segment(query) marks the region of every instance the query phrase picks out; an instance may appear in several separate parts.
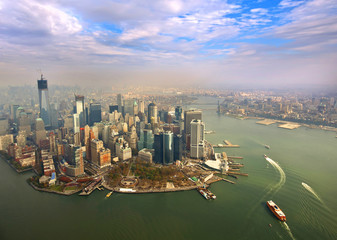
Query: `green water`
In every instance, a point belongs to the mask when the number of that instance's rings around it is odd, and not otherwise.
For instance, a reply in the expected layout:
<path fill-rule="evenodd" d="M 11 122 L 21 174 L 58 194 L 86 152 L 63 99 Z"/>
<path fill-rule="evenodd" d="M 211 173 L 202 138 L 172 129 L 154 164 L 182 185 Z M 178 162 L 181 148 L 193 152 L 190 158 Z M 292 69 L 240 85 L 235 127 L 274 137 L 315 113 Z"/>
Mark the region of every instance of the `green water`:
<path fill-rule="evenodd" d="M 192 191 L 172 193 L 131 195 L 114 193 L 109 199 L 105 199 L 106 191 L 96 191 L 88 197 L 72 196 L 68 197 L 34 191 L 25 181 L 32 173 L 17 174 L 4 161 L 0 161 L 0 239 L 171 239 L 337 239 L 337 173 L 337 140 L 336 133 L 313 129 L 300 128 L 295 130 L 280 129 L 275 125 L 265 126 L 256 124 L 254 120 L 240 120 L 217 115 L 214 110 L 204 110 L 203 117 L 207 129 L 216 131 L 216 134 L 206 135 L 208 140 L 216 145 L 226 139 L 242 147 L 238 149 L 225 149 L 228 155 L 244 156 L 241 162 L 246 165 L 241 171 L 249 174 L 248 178 L 241 175 L 234 185 L 224 182 L 212 184 L 211 189 L 217 196 L 216 201 L 206 201 L 196 190 Z M 266 207 L 265 202 L 271 199 L 277 203 L 287 216 L 287 225 L 278 221 Z M 278 164 L 279 170 L 264 159 L 262 154 L 266 154 Z M 315 194 L 303 187 L 302 182 L 308 184 Z M 201 106 L 201 108 L 214 108 L 214 106 Z M 271 145 L 268 151 L 263 144 Z"/>

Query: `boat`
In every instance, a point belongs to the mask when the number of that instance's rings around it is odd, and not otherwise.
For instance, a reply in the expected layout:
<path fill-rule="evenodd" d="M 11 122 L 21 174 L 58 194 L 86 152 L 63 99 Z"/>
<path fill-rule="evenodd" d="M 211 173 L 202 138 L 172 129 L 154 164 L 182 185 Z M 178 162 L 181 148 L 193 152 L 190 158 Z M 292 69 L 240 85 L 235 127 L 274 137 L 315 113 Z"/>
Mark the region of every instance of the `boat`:
<path fill-rule="evenodd" d="M 210 190 L 206 189 L 206 192 L 210 198 L 211 199 L 216 199 L 216 195 L 211 192 Z"/>
<path fill-rule="evenodd" d="M 266 149 L 270 149 L 270 146 L 268 145 L 264 145 Z"/>
<path fill-rule="evenodd" d="M 280 221 L 286 221 L 286 217 L 282 210 L 271 200 L 267 201 L 267 203 L 268 207 Z"/>
<path fill-rule="evenodd" d="M 207 189 L 199 187 L 198 189 L 197 187 L 198 192 L 206 199 L 209 200 L 210 198 L 210 197 L 206 192 L 205 190 Z"/>
<path fill-rule="evenodd" d="M 112 190 L 111 192 L 109 192 L 106 196 L 106 198 L 109 198 L 113 192 Z"/>

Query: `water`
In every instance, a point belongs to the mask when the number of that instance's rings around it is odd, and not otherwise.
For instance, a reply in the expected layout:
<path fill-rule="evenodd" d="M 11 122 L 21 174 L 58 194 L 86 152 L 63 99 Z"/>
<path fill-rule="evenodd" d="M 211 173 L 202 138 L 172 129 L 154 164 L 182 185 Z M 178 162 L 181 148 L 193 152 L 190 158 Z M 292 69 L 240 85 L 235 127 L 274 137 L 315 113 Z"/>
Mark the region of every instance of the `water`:
<path fill-rule="evenodd" d="M 238 149 L 226 149 L 228 155 L 244 156 L 240 161 L 246 165 L 241 171 L 249 174 L 248 178 L 241 175 L 234 185 L 224 182 L 214 183 L 210 188 L 217 196 L 216 201 L 206 201 L 196 190 L 192 191 L 172 193 L 131 195 L 114 193 L 109 199 L 105 198 L 107 191 L 96 191 L 88 197 L 72 196 L 68 197 L 34 191 L 25 181 L 32 173 L 17 174 L 4 161 L 0 161 L 0 217 L 0 239 L 110 239 L 287 239 L 337 239 L 337 208 L 336 204 L 337 192 L 336 184 L 337 153 L 335 133 L 314 129 L 301 128 L 294 130 L 279 129 L 276 125 L 265 126 L 256 124 L 254 120 L 242 120 L 216 115 L 213 105 L 202 105 L 203 110 L 203 120 L 208 130 L 214 130 L 217 134 L 207 134 L 207 139 L 214 144 L 221 143 L 225 139 L 242 146 Z M 271 199 L 279 206 L 287 216 L 287 224 L 279 222 L 267 208 L 265 202 Z M 272 161 L 265 161 L 263 154 L 267 155 Z M 264 144 L 270 145 L 271 150 L 265 149 Z M 216 99 L 206 99 L 215 103 Z M 306 188 L 303 183 L 311 188 Z"/>

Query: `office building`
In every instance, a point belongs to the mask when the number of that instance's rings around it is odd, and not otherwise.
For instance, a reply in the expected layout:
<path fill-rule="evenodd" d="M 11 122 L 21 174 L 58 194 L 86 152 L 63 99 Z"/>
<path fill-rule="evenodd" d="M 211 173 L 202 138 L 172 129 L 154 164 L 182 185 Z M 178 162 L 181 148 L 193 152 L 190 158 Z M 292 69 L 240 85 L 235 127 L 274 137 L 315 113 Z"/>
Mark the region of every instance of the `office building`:
<path fill-rule="evenodd" d="M 3 135 L 7 133 L 8 127 L 9 126 L 8 123 L 8 119 L 4 117 L 0 118 L 0 135 Z"/>
<path fill-rule="evenodd" d="M 145 148 L 141 150 L 138 153 L 138 157 L 140 161 L 149 162 L 147 163 L 152 163 L 153 159 L 154 151 L 154 149 L 149 149 Z"/>
<path fill-rule="evenodd" d="M 91 162 L 97 165 L 99 165 L 99 158 L 100 158 L 99 154 L 101 149 L 104 148 L 103 145 L 103 141 L 95 139 L 94 139 L 92 140 L 91 141 Z"/>
<path fill-rule="evenodd" d="M 191 125 L 190 125 L 192 120 L 194 119 L 198 120 L 202 120 L 202 111 L 200 110 L 189 110 L 184 112 L 184 127 L 185 133 L 186 135 L 191 134 Z"/>
<path fill-rule="evenodd" d="M 42 144 L 42 141 L 46 140 L 46 132 L 44 123 L 42 118 L 37 118 L 35 122 L 35 142 L 40 148 Z"/>
<path fill-rule="evenodd" d="M 140 150 L 144 148 L 151 149 L 153 149 L 154 140 L 154 136 L 151 129 L 144 129 L 140 130 L 140 138 L 138 144 L 138 150 Z"/>
<path fill-rule="evenodd" d="M 154 124 L 157 124 L 158 122 L 158 109 L 156 104 L 152 103 L 151 102 L 148 106 L 148 122 L 151 123 L 151 124 L 153 128 Z"/>
<path fill-rule="evenodd" d="M 132 156 L 132 152 L 131 148 L 130 148 L 128 143 L 122 138 L 118 138 L 115 146 L 116 154 L 119 159 L 120 160 L 122 161 L 130 159 Z"/>
<path fill-rule="evenodd" d="M 119 112 L 118 111 L 118 105 L 109 105 L 109 113 L 113 113 L 115 111 Z"/>
<path fill-rule="evenodd" d="M 84 127 L 86 124 L 86 114 L 87 116 L 85 109 L 84 100 L 84 96 L 80 95 L 75 95 L 75 114 L 78 114 L 79 116 L 79 127 Z"/>
<path fill-rule="evenodd" d="M 175 160 L 181 160 L 179 159 L 175 159 L 175 155 L 179 157 L 180 152 L 180 147 L 182 148 L 182 144 L 181 146 L 179 145 L 183 143 L 178 142 L 181 141 L 181 137 L 179 137 L 175 138 L 173 133 L 169 131 L 167 132 L 162 132 L 154 135 L 154 147 L 155 153 L 154 158 L 154 162 L 162 164 L 169 164 L 174 163 Z M 175 146 L 179 147 L 177 148 L 179 149 L 175 150 Z M 176 139 L 177 143 L 174 142 Z M 175 151 L 177 151 L 176 155 Z"/>
<path fill-rule="evenodd" d="M 101 104 L 97 103 L 90 103 L 89 108 L 89 122 L 90 120 L 89 125 L 92 126 L 93 126 L 95 122 L 101 122 L 102 118 L 101 117 Z"/>
<path fill-rule="evenodd" d="M 74 114 L 73 115 L 73 130 L 75 134 L 80 132 L 80 114 L 76 113 Z"/>
<path fill-rule="evenodd" d="M 122 113 L 124 115 L 123 111 L 123 107 L 122 103 L 123 103 L 122 99 L 122 95 L 120 94 L 117 95 L 117 100 L 118 112 Z"/>
<path fill-rule="evenodd" d="M 204 151 L 205 145 L 204 141 L 205 131 L 205 127 L 204 123 L 200 120 L 196 119 L 193 119 L 190 124 L 191 128 L 190 153 L 190 157 L 192 158 L 203 159 L 204 157 Z"/>
<path fill-rule="evenodd" d="M 7 151 L 9 145 L 13 143 L 14 143 L 14 139 L 12 134 L 6 134 L 8 135 L 0 136 L 0 150 L 2 150 Z"/>
<path fill-rule="evenodd" d="M 182 121 L 182 112 L 183 114 L 182 107 L 181 106 L 177 106 L 175 109 L 175 114 L 176 120 L 180 121 L 181 119 Z"/>

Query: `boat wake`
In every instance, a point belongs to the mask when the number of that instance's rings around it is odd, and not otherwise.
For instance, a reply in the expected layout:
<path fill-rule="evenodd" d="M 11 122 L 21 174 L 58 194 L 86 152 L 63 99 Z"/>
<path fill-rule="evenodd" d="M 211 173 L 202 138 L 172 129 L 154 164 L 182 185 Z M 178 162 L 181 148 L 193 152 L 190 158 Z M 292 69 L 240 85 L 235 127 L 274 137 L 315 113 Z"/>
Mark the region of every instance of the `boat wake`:
<path fill-rule="evenodd" d="M 286 230 L 291 238 L 291 239 L 295 240 L 295 239 L 289 227 L 286 222 L 281 222 L 282 225 Z"/>
<path fill-rule="evenodd" d="M 307 184 L 303 182 L 302 181 L 302 186 L 308 191 L 312 194 L 322 203 L 324 203 L 322 201 L 315 191 Z"/>
<path fill-rule="evenodd" d="M 280 173 L 280 179 L 278 183 L 274 186 L 272 188 L 268 193 L 274 190 L 275 192 L 273 193 L 276 193 L 284 184 L 286 180 L 286 175 L 282 168 L 280 167 L 278 163 L 275 162 L 275 161 L 268 157 L 264 158 Z"/>

